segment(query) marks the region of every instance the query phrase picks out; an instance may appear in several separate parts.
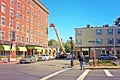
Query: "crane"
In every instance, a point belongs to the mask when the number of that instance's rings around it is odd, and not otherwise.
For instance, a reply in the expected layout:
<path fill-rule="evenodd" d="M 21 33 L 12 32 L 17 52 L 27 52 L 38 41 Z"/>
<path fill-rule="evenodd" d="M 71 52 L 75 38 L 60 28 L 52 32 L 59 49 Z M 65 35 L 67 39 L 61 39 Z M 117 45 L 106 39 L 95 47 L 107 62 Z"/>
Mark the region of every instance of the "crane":
<path fill-rule="evenodd" d="M 55 32 L 58 39 L 59 44 L 62 50 L 63 54 L 66 53 L 62 43 L 59 36 L 56 28 L 54 24 L 52 23 L 51 22 L 50 27 L 54 29 Z"/>

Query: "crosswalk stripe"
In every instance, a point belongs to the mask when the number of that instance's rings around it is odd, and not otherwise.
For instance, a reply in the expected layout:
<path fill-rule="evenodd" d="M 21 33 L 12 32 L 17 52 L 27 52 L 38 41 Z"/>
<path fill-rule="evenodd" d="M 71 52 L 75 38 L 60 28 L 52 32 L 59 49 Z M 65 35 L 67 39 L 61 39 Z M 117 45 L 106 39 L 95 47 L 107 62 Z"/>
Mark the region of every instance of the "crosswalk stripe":
<path fill-rule="evenodd" d="M 70 68 L 66 68 L 68 69 L 61 70 L 52 74 L 49 75 L 41 79 L 38 80 L 46 80 L 54 76 L 67 70 L 72 69 Z"/>
<path fill-rule="evenodd" d="M 86 69 L 86 71 L 82 73 L 83 74 L 79 76 L 76 80 L 84 80 L 84 79 L 88 73 L 90 71 L 92 71 L 88 69 L 87 71 Z"/>
<path fill-rule="evenodd" d="M 113 77 L 113 76 L 109 71 L 105 69 L 104 71 L 107 76 L 109 77 Z"/>

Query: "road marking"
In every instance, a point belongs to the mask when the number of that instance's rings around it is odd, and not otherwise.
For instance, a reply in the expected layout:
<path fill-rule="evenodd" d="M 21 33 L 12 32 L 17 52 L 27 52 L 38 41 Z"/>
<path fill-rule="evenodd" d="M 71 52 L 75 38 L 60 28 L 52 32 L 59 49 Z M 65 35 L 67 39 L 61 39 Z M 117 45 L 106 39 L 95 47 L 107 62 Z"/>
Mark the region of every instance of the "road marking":
<path fill-rule="evenodd" d="M 70 68 L 66 68 L 68 69 L 61 70 L 57 72 L 54 73 L 42 78 L 43 79 L 38 79 L 41 80 L 46 80 L 54 76 L 67 70 L 72 69 Z"/>
<path fill-rule="evenodd" d="M 113 77 L 113 76 L 109 71 L 105 69 L 104 71 L 107 76 L 109 77 Z"/>
<path fill-rule="evenodd" d="M 87 71 L 86 69 L 86 71 L 82 73 L 83 74 L 79 76 L 76 80 L 84 80 L 84 79 L 88 73 L 90 71 L 92 71 L 88 69 Z"/>

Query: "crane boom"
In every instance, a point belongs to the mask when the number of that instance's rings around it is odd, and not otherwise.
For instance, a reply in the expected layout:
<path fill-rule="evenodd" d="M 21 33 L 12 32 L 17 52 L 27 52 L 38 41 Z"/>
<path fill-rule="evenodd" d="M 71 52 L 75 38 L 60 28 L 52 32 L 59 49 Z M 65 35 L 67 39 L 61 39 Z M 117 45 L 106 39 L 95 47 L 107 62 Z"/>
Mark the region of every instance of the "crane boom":
<path fill-rule="evenodd" d="M 54 24 L 52 24 L 54 23 L 50 24 L 50 28 L 51 26 L 54 30 L 58 39 L 59 44 L 64 54 L 65 53 L 66 53 L 62 43 L 58 34 L 57 29 L 56 29 Z"/>

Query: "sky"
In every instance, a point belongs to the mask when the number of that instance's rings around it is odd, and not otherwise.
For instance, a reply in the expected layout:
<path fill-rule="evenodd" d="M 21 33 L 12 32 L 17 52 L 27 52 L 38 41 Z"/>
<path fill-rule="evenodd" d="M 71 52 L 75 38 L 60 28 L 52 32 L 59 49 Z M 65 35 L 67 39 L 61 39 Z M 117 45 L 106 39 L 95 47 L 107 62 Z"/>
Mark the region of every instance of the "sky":
<path fill-rule="evenodd" d="M 57 40 L 56 34 L 55 33 L 53 29 L 49 27 L 51 23 L 54 23 L 58 32 L 59 37 L 65 42 L 67 40 L 69 40 L 69 37 L 73 37 L 73 41 L 75 38 L 75 32 L 74 28 L 82 28 L 86 27 L 87 24 L 89 24 L 94 27 L 95 26 L 99 26 L 99 27 L 106 24 L 113 25 L 113 21 L 118 17 L 120 16 L 120 0 L 40 0 L 41 3 L 45 5 L 45 7 L 47 7 L 49 11 L 48 20 L 48 40 L 53 39 Z"/>

